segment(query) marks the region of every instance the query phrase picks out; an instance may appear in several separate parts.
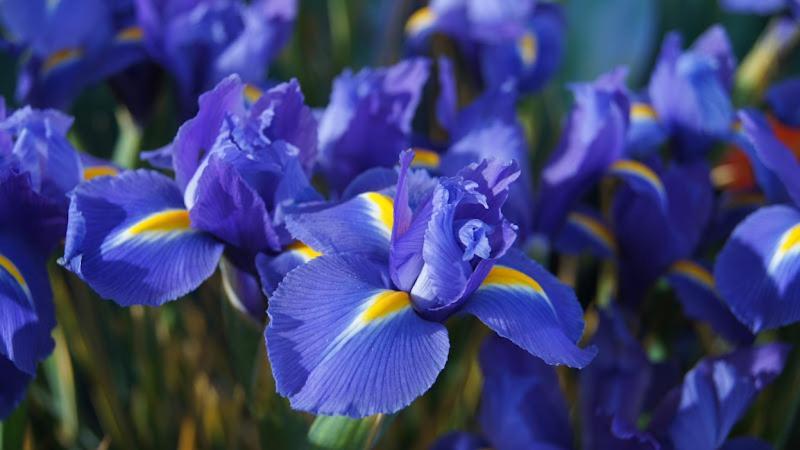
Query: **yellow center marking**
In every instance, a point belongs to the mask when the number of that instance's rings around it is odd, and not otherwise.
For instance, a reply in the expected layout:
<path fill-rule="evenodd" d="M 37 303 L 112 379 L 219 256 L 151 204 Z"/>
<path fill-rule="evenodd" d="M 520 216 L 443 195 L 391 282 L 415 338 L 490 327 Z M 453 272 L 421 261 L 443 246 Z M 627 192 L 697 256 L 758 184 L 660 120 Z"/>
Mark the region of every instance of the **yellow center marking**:
<path fill-rule="evenodd" d="M 519 286 L 529 288 L 541 295 L 546 296 L 545 292 L 538 282 L 526 274 L 522 272 L 505 266 L 495 265 L 482 283 L 482 286 L 492 285 L 509 286 Z"/>
<path fill-rule="evenodd" d="M 247 101 L 254 103 L 263 95 L 263 91 L 256 86 L 248 83 L 244 88 L 244 95 Z"/>
<path fill-rule="evenodd" d="M 521 37 L 519 39 L 517 43 L 523 63 L 528 66 L 532 65 L 536 61 L 538 54 L 538 42 L 535 35 L 531 32 L 527 32 Z"/>
<path fill-rule="evenodd" d="M 682 260 L 675 263 L 671 268 L 672 272 L 679 274 L 688 278 L 694 280 L 703 285 L 710 290 L 714 290 L 715 283 L 712 274 L 706 269 L 700 265 L 690 260 Z"/>
<path fill-rule="evenodd" d="M 82 50 L 75 48 L 69 48 L 65 49 L 59 50 L 50 55 L 44 62 L 41 70 L 46 73 L 59 66 L 67 63 L 81 56 L 82 54 Z"/>
<path fill-rule="evenodd" d="M 322 253 L 299 241 L 296 241 L 287 246 L 287 250 L 296 252 L 300 254 L 306 261 L 310 261 L 322 255 Z"/>
<path fill-rule="evenodd" d="M 0 267 L 6 270 L 27 293 L 27 284 L 23 276 L 17 267 L 9 259 L 2 255 L 0 255 Z"/>
<path fill-rule="evenodd" d="M 636 161 L 628 160 L 620 160 L 613 163 L 611 167 L 612 171 L 628 173 L 644 178 L 648 182 L 653 185 L 661 192 L 664 190 L 662 182 L 652 169 L 643 164 Z"/>
<path fill-rule="evenodd" d="M 436 18 L 435 12 L 429 7 L 423 7 L 412 14 L 405 26 L 405 30 L 407 34 L 415 34 L 427 28 Z"/>
<path fill-rule="evenodd" d="M 366 323 L 371 322 L 386 317 L 407 307 L 411 304 L 408 293 L 401 291 L 386 290 L 375 296 L 370 305 L 361 315 L 361 320 Z"/>
<path fill-rule="evenodd" d="M 637 103 L 632 103 L 630 111 L 630 116 L 635 119 L 643 119 L 654 120 L 657 118 L 657 114 L 655 110 L 649 105 L 645 103 Z"/>
<path fill-rule="evenodd" d="M 94 166 L 85 168 L 83 172 L 83 179 L 87 181 L 97 177 L 104 176 L 116 176 L 119 172 L 117 168 L 112 166 L 106 165 L 101 165 L 99 166 Z"/>
<path fill-rule="evenodd" d="M 779 246 L 778 250 L 778 254 L 782 256 L 787 253 L 797 248 L 800 243 L 800 224 L 795 225 L 787 231 L 783 233 Z"/>
<path fill-rule="evenodd" d="M 130 234 L 138 234 L 148 232 L 160 232 L 181 231 L 190 229 L 190 224 L 189 211 L 181 209 L 173 209 L 152 214 L 136 223 L 128 229 Z"/>
<path fill-rule="evenodd" d="M 393 227 L 394 217 L 393 200 L 387 196 L 376 192 L 366 192 L 368 193 L 362 194 L 375 208 L 373 217 L 383 224 L 390 234 Z"/>
<path fill-rule="evenodd" d="M 411 164 L 412 166 L 419 167 L 438 168 L 440 164 L 440 158 L 439 154 L 433 151 L 419 148 L 414 148 L 414 157 Z"/>
<path fill-rule="evenodd" d="M 608 248 L 615 252 L 616 250 L 616 242 L 614 236 L 606 226 L 594 218 L 588 215 L 576 212 L 572 212 L 568 217 L 568 219 L 580 227 L 584 229 L 597 238 Z"/>
<path fill-rule="evenodd" d="M 138 26 L 131 26 L 124 29 L 117 33 L 116 38 L 117 40 L 125 42 L 137 42 L 142 40 L 144 36 L 143 29 Z"/>

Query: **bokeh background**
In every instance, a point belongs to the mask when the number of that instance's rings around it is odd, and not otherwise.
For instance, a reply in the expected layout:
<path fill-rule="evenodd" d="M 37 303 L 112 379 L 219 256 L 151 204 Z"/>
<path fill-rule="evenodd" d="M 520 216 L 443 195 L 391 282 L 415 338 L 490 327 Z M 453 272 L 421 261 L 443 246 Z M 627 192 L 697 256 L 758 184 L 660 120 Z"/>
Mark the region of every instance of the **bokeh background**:
<path fill-rule="evenodd" d="M 476 430 L 475 414 L 480 396 L 481 376 L 476 357 L 485 329 L 473 319 L 455 319 L 448 324 L 454 341 L 448 365 L 433 389 L 401 413 L 356 421 L 340 418 L 316 420 L 313 416 L 292 411 L 286 400 L 276 395 L 265 352 L 261 325 L 242 315 L 227 303 L 218 273 L 188 298 L 157 308 L 121 308 L 100 299 L 76 278 L 55 264 L 49 264 L 58 318 L 55 353 L 43 364 L 23 406 L 0 426 L 0 448 L 84 449 L 89 448 L 149 449 L 238 448 L 255 449 L 351 448 L 424 449 L 447 430 Z M 715 0 L 564 0 L 568 21 L 567 55 L 558 76 L 541 92 L 523 99 L 519 113 L 529 139 L 532 165 L 539 165 L 553 148 L 571 100 L 566 84 L 590 79 L 620 64 L 630 66 L 630 88 L 641 88 L 647 78 L 665 32 L 679 30 L 689 43 L 713 23 L 720 23 L 727 29 L 740 62 L 745 57 L 770 19 L 723 13 Z M 394 63 L 405 55 L 403 27 L 410 14 L 425 2 L 405 0 L 300 0 L 299 14 L 291 40 L 268 72 L 274 80 L 299 79 L 309 105 L 320 108 L 327 104 L 332 81 L 343 69 Z M 86 89 L 69 111 L 76 119 L 70 137 L 76 147 L 100 157 L 138 165 L 137 151 L 157 148 L 170 142 L 179 126 L 170 78 L 156 79 L 160 94 L 151 118 L 138 129 L 105 84 Z M 800 403 L 800 363 L 792 360 L 783 374 L 762 396 L 736 430 L 768 439 L 781 448 L 800 448 L 800 429 L 797 414 Z M 648 330 L 644 343 L 651 358 L 658 360 L 683 351 L 694 361 L 702 354 L 724 351 L 705 329 L 694 326 L 682 316 L 675 300 L 658 292 L 646 305 L 643 328 Z M 551 262 L 555 273 L 573 283 L 584 305 L 598 294 L 604 272 L 596 263 L 578 258 Z M 0 53 L 0 92 L 12 108 L 19 106 L 14 96 L 17 66 L 13 57 Z M 764 337 L 800 343 L 797 324 Z M 800 72 L 800 58 L 796 54 L 782 63 L 777 78 Z M 574 374 L 564 370 L 560 374 L 569 400 L 575 400 Z M 451 54 L 454 47 L 444 39 L 434 42 L 435 53 Z M 687 343 L 697 334 L 705 347 L 702 352 Z M 587 310 L 587 336 L 593 331 L 594 311 Z M 424 112 L 416 120 L 424 126 Z"/>

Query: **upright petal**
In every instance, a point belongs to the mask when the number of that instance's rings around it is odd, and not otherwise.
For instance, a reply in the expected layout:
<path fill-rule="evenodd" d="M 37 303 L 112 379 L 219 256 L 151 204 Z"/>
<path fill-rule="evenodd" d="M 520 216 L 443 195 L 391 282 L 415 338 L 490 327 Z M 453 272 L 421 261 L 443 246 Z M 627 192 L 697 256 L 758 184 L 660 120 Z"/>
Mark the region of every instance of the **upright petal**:
<path fill-rule="evenodd" d="M 180 190 L 174 182 L 155 172 L 139 170 L 124 173 L 116 177 L 101 177 L 82 184 L 72 192 L 65 253 L 60 263 L 80 276 L 102 297 L 111 299 L 123 306 L 138 304 L 159 305 L 186 294 L 194 289 L 214 272 L 224 246 L 214 238 L 191 227 L 189 211 L 185 209 Z"/>
<path fill-rule="evenodd" d="M 800 321 L 800 211 L 786 206 L 771 206 L 759 209 L 738 225 L 718 256 L 714 272 L 720 295 L 737 318 L 755 333 Z"/>
<path fill-rule="evenodd" d="M 475 316 L 496 332 L 551 365 L 562 364 L 578 368 L 586 366 L 596 355 L 596 348 L 581 349 L 576 345 L 583 332 L 583 312 L 572 290 L 518 251 L 510 250 L 491 270 L 481 286 L 466 302 L 463 307 L 464 312 Z"/>
<path fill-rule="evenodd" d="M 266 332 L 267 345 L 278 392 L 288 398 L 294 408 L 319 414 L 334 414 L 361 417 L 378 413 L 392 413 L 406 406 L 430 387 L 445 364 L 449 348 L 447 333 L 444 325 L 423 320 L 414 312 L 407 294 L 388 288 L 389 277 L 384 268 L 361 255 L 324 255 L 290 272 L 270 299 L 268 311 L 271 320 Z"/>

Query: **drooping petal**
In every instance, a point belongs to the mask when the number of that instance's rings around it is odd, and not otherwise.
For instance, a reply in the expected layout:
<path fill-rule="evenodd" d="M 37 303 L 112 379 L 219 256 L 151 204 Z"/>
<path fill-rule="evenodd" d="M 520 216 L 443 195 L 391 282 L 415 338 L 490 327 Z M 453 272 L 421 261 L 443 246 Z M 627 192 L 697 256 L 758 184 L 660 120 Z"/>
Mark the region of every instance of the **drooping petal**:
<path fill-rule="evenodd" d="M 486 448 L 487 444 L 483 438 L 474 434 L 466 432 L 452 432 L 438 439 L 432 446 L 430 450 L 478 450 Z"/>
<path fill-rule="evenodd" d="M 47 259 L 64 232 L 64 221 L 61 215 L 60 207 L 34 192 L 28 174 L 21 174 L 4 167 L 0 174 L 0 359 L 6 358 L 20 370 L 32 375 L 36 373 L 36 364 L 52 352 L 53 344 L 50 334 L 55 324 L 52 296 L 46 268 Z"/>
<path fill-rule="evenodd" d="M 641 158 L 649 156 L 659 148 L 666 140 L 668 136 L 667 131 L 659 119 L 658 114 L 649 103 L 641 101 L 636 101 L 631 104 L 630 111 L 630 126 L 627 133 L 625 154 L 629 157 Z"/>
<path fill-rule="evenodd" d="M 680 260 L 673 264 L 668 274 L 667 279 L 675 291 L 686 316 L 692 319 L 708 322 L 714 330 L 731 343 L 738 345 L 746 345 L 752 343 L 754 336 L 731 312 L 723 302 L 717 293 L 713 276 L 706 267 L 691 260 Z"/>
<path fill-rule="evenodd" d="M 755 333 L 800 321 L 800 232 L 800 211 L 786 206 L 770 206 L 758 210 L 739 224 L 717 257 L 714 273 L 720 295 L 737 318 Z"/>
<path fill-rule="evenodd" d="M 392 198 L 381 192 L 367 192 L 358 195 L 349 200 L 331 207 L 311 212 L 289 215 L 286 219 L 286 225 L 294 238 L 325 254 L 330 254 L 354 252 L 371 254 L 379 257 L 388 258 L 391 236 L 394 220 L 394 210 Z"/>
<path fill-rule="evenodd" d="M 189 293 L 212 274 L 222 253 L 223 245 L 213 237 L 191 227 L 189 211 L 185 209 L 180 190 L 174 182 L 155 172 L 139 170 L 124 173 L 116 177 L 101 177 L 82 184 L 72 192 L 65 253 L 60 263 L 80 276 L 99 294 L 124 306 L 137 304 L 159 305 Z"/>
<path fill-rule="evenodd" d="M 583 312 L 572 290 L 561 283 L 553 276 L 518 251 L 510 250 L 491 270 L 481 286 L 463 305 L 463 312 L 474 315 L 496 332 L 551 365 L 560 364 L 581 368 L 588 364 L 596 354 L 596 348 L 581 349 L 576 345 L 583 332 Z"/>
<path fill-rule="evenodd" d="M 440 324 L 423 320 L 414 312 L 407 294 L 388 288 L 388 274 L 383 267 L 360 255 L 323 255 L 289 273 L 270 299 L 268 312 L 271 320 L 266 332 L 267 345 L 278 392 L 288 398 L 294 408 L 319 414 L 334 414 L 361 417 L 378 413 L 390 413 L 405 407 L 430 387 L 446 362 L 449 345 L 446 329 Z"/>
<path fill-rule="evenodd" d="M 658 175 L 650 168 L 646 165 L 637 161 L 623 159 L 614 162 L 610 167 L 608 174 L 619 177 L 627 183 L 634 190 L 645 195 L 653 196 L 658 204 L 665 210 L 668 208 L 667 194 L 663 183 Z"/>

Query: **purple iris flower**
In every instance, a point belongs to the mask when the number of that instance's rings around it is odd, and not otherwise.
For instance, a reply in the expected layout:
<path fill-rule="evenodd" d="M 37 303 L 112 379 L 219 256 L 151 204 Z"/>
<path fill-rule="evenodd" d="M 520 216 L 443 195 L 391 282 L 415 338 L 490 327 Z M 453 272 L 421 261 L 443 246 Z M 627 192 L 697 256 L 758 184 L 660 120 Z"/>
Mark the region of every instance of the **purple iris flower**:
<path fill-rule="evenodd" d="M 199 99 L 199 114 L 182 125 L 169 149 L 175 180 L 148 169 L 125 172 L 116 177 L 101 177 L 80 185 L 72 192 L 65 253 L 62 264 L 79 275 L 102 296 L 125 306 L 136 304 L 158 305 L 187 294 L 212 274 L 224 251 L 230 263 L 239 269 L 255 273 L 255 258 L 258 253 L 277 254 L 290 242 L 283 220 L 284 209 L 303 199 L 318 199 L 315 191 L 309 186 L 306 171 L 316 149 L 316 124 L 296 81 L 279 85 L 265 93 L 252 105 L 245 97 L 245 86 L 236 75 L 227 78 Z"/>
<path fill-rule="evenodd" d="M 719 357 L 702 359 L 684 378 L 683 384 L 668 393 L 654 413 L 649 432 L 671 449 L 679 450 L 752 449 L 770 449 L 770 444 L 753 438 L 727 439 L 733 427 L 742 417 L 759 392 L 782 373 L 790 348 L 782 344 L 768 344 L 759 347 L 747 348 Z"/>
<path fill-rule="evenodd" d="M 297 11 L 296 0 L 256 0 L 248 4 L 239 0 L 204 0 L 189 2 L 178 0 L 136 0 L 137 20 L 143 32 L 144 42 L 150 56 L 170 73 L 175 78 L 180 104 L 184 114 L 191 114 L 195 109 L 195 100 L 199 94 L 212 87 L 230 74 L 238 74 L 244 82 L 256 85 L 263 83 L 268 64 L 278 53 L 288 40 Z"/>
<path fill-rule="evenodd" d="M 320 166 L 328 182 L 335 191 L 341 192 L 353 178 L 368 169 L 376 167 L 391 167 L 396 163 L 399 153 L 410 146 L 411 124 L 429 74 L 429 62 L 421 57 L 402 61 L 390 67 L 373 69 L 369 68 L 353 73 L 348 70 L 341 74 L 334 82 L 329 104 L 320 117 L 319 139 L 320 151 Z"/>
<path fill-rule="evenodd" d="M 65 135 L 73 119 L 53 110 L 36 110 L 26 106 L 6 117 L 5 103 L 0 97 L 0 380 L 0 419 L 9 414 L 22 398 L 28 383 L 36 374 L 36 365 L 50 354 L 54 345 L 50 335 L 55 323 L 52 298 L 46 266 L 49 256 L 63 238 L 66 229 L 67 195 L 88 171 L 90 166 L 82 163 L 78 155 L 66 139 Z"/>
<path fill-rule="evenodd" d="M 288 398 L 294 408 L 319 414 L 338 414 L 356 417 L 398 411 L 430 388 L 446 361 L 450 343 L 443 322 L 455 313 L 472 314 L 501 335 L 550 364 L 562 364 L 583 368 L 594 357 L 594 349 L 580 349 L 576 344 L 583 330 L 582 312 L 573 292 L 532 261 L 511 248 L 517 228 L 502 215 L 502 206 L 508 197 L 510 184 L 520 175 L 514 162 L 485 161 L 465 167 L 457 176 L 432 179 L 423 171 L 409 171 L 413 152 L 403 152 L 395 189 L 362 192 L 336 206 L 287 217 L 287 225 L 293 236 L 322 255 L 290 272 L 271 297 L 268 312 L 271 320 L 265 334 L 278 392 Z"/>
<path fill-rule="evenodd" d="M 0 167 L 0 377 L 3 381 L 0 385 L 0 419 L 6 417 L 22 399 L 28 384 L 36 373 L 36 366 L 52 352 L 54 344 L 50 334 L 55 324 L 55 317 L 46 265 L 48 257 L 63 236 L 65 224 L 64 217 L 58 205 L 36 191 L 32 182 L 32 176 L 13 164 L 2 163 Z"/>
<path fill-rule="evenodd" d="M 798 253 L 800 246 L 800 164 L 794 154 L 777 139 L 763 116 L 753 110 L 740 113 L 743 136 L 758 181 L 774 205 L 759 208 L 737 226 L 718 256 L 714 272 L 720 294 L 737 318 L 754 332 L 770 329 L 800 321 L 800 260 Z"/>
<path fill-rule="evenodd" d="M 487 88 L 498 87 L 510 81 L 516 82 L 521 92 L 532 92 L 541 88 L 553 75 L 561 62 L 564 50 L 565 19 L 559 5 L 532 0 L 487 2 L 479 0 L 432 0 L 428 6 L 416 11 L 406 24 L 406 30 L 412 48 L 418 49 L 424 46 L 433 33 L 442 33 L 454 39 L 465 57 L 480 75 Z"/>
<path fill-rule="evenodd" d="M 17 96 L 23 101 L 37 107 L 66 108 L 83 88 L 106 79 L 144 60 L 147 56 L 142 43 L 142 31 L 135 21 L 134 5 L 128 0 L 67 0 L 55 3 L 39 0 L 9 0 L 0 4 L 0 17 L 17 52 L 23 53 L 22 66 L 17 85 Z"/>
<path fill-rule="evenodd" d="M 717 25 L 710 28 L 696 40 L 690 49 L 682 50 L 682 36 L 673 32 L 666 36 L 648 87 L 648 95 L 655 113 L 673 139 L 676 155 L 680 160 L 693 160 L 703 157 L 714 142 L 727 137 L 730 133 L 734 117 L 734 111 L 730 97 L 733 81 L 733 75 L 737 64 L 727 34 L 721 26 Z"/>

